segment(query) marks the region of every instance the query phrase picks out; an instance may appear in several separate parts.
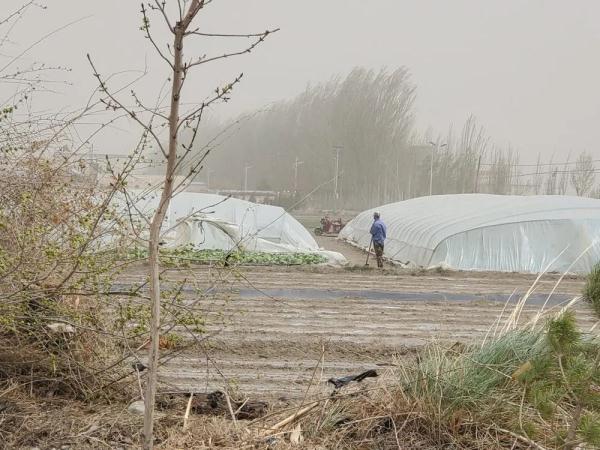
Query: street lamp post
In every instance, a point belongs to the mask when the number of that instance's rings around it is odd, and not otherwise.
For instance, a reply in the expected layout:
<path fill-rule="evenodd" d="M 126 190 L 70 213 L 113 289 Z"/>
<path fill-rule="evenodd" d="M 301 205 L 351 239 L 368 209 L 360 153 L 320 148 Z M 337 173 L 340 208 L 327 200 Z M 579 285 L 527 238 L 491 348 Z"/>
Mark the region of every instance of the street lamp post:
<path fill-rule="evenodd" d="M 297 192 L 298 186 L 298 169 L 299 165 L 303 164 L 303 162 L 299 160 L 300 159 L 296 156 L 294 164 L 294 192 Z"/>
<path fill-rule="evenodd" d="M 343 148 L 343 146 L 337 145 L 332 148 L 334 148 L 336 152 L 335 161 L 335 198 L 338 199 L 339 197 L 339 191 L 338 187 L 339 179 L 339 158 L 340 152 Z"/>
<path fill-rule="evenodd" d="M 207 186 L 207 190 L 210 190 L 210 182 L 211 174 L 215 172 L 214 171 L 207 168 L 206 170 L 207 174 L 207 180 L 206 184 Z"/>
<path fill-rule="evenodd" d="M 431 153 L 430 164 L 430 173 L 429 192 L 429 196 L 432 196 L 433 178 L 433 166 L 434 150 L 438 151 L 440 147 L 444 147 L 448 144 L 445 143 L 440 146 L 438 140 L 438 144 L 431 141 L 429 143 L 432 147 Z"/>
<path fill-rule="evenodd" d="M 244 180 L 244 191 L 247 192 L 248 188 L 248 170 L 252 168 L 254 166 L 245 166 L 244 169 L 245 173 Z"/>

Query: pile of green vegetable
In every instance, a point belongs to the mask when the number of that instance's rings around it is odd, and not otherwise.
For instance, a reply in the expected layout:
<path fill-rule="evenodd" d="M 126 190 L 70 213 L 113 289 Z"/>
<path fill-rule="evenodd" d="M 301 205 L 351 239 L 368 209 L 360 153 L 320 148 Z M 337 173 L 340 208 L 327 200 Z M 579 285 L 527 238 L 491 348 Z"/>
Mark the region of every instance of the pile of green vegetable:
<path fill-rule="evenodd" d="M 322 255 L 315 253 L 292 252 L 286 253 L 275 253 L 233 250 L 229 251 L 217 249 L 199 249 L 191 245 L 173 249 L 161 249 L 161 261 L 165 264 L 171 265 L 194 264 L 250 265 L 311 265 L 324 263 L 328 260 Z M 138 248 L 132 252 L 131 257 L 135 259 L 142 259 L 147 257 L 147 249 Z"/>

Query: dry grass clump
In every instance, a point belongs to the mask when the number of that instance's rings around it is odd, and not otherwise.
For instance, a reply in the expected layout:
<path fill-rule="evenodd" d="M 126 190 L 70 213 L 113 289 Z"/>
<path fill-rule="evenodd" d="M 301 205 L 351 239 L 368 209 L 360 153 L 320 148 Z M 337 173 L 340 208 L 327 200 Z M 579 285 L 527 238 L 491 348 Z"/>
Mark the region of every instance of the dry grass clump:
<path fill-rule="evenodd" d="M 53 396 L 84 400 L 89 400 L 104 397 L 114 400 L 121 398 L 134 387 L 114 382 L 133 370 L 121 362 L 123 351 L 119 345 L 121 341 L 101 330 L 110 328 L 102 321 L 109 321 L 110 317 L 103 317 L 98 311 L 103 310 L 98 300 L 89 298 L 76 308 L 62 300 L 54 300 L 46 305 L 43 312 L 29 313 L 20 321 L 0 332 L 0 383 L 13 384 L 26 386 L 29 393 L 44 397 Z"/>
<path fill-rule="evenodd" d="M 58 396 L 71 399 L 92 400 L 104 397 L 114 399 L 122 398 L 133 388 L 120 383 L 112 383 L 119 378 L 119 374 L 125 375 L 127 368 L 124 364 L 113 367 L 109 370 L 104 370 L 100 361 L 108 361 L 109 357 L 114 359 L 114 354 L 108 353 L 102 357 L 98 356 L 99 347 L 94 347 L 94 352 L 88 352 L 91 344 L 85 339 L 78 338 L 77 342 L 70 342 L 68 349 L 45 351 L 39 348 L 37 344 L 22 344 L 17 347 L 9 345 L 12 339 L 0 339 L 0 360 L 2 364 L 0 368 L 0 383 L 16 384 L 26 386 L 31 393 L 44 397 L 53 397 Z M 94 338 L 94 345 L 98 344 Z"/>
<path fill-rule="evenodd" d="M 46 399 L 31 395 L 22 385 L 12 385 L 0 390 L 0 448 L 12 449 L 37 447 L 43 449 L 59 448 L 80 449 L 121 449 L 140 448 L 143 416 L 130 413 L 126 402 L 96 402 L 92 403 L 56 397 Z M 183 426 L 184 410 L 158 413 L 156 427 L 156 443 L 159 448 L 168 449 L 195 448 L 239 448 L 249 441 L 252 436 L 241 428 L 237 428 L 231 421 L 223 417 L 205 416 L 190 417 L 185 430 Z"/>
<path fill-rule="evenodd" d="M 128 448 L 136 443 L 141 425 L 141 417 L 129 415 L 126 409 L 127 405 L 113 405 L 106 403 L 94 403 L 93 405 L 75 400 L 58 396 L 46 398 L 30 394 L 26 387 L 14 384 L 5 387 L 0 393 L 0 439 L 6 448 L 60 448 L 64 446 L 68 448 Z"/>

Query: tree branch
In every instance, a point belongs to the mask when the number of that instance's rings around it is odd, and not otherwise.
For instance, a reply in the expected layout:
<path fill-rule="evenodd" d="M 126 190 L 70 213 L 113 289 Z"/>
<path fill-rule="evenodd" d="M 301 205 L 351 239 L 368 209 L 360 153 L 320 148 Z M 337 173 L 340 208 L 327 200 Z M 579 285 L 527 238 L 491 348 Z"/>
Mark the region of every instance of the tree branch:
<path fill-rule="evenodd" d="M 128 115 L 136 121 L 143 129 L 148 131 L 155 141 L 165 158 L 167 157 L 167 153 L 164 148 L 159 138 L 151 127 L 150 127 L 139 119 L 136 113 L 128 108 L 119 101 L 108 89 L 97 70 L 89 54 L 87 54 L 87 58 L 92 68 L 94 77 L 97 79 L 100 85 L 101 91 L 105 93 L 118 107 L 128 113 Z"/>
<path fill-rule="evenodd" d="M 193 67 L 210 62 L 231 57 L 238 56 L 251 52 L 254 48 L 260 44 L 271 34 L 280 30 L 278 28 L 274 30 L 268 30 L 260 34 L 258 39 L 251 45 L 245 49 L 240 51 L 228 53 L 222 55 L 209 58 L 205 59 L 201 59 L 195 62 L 189 63 L 185 66 L 184 70 L 187 70 Z"/>
<path fill-rule="evenodd" d="M 68 23 L 67 24 L 52 31 L 48 33 L 33 43 L 25 49 L 20 53 L 14 57 L 2 67 L 0 69 L 0 73 L 2 72 L 12 65 L 32 49 L 53 35 L 58 33 L 78 23 L 91 17 L 92 16 L 87 16 Z"/>
<path fill-rule="evenodd" d="M 261 33 L 239 34 L 214 33 L 210 33 L 198 32 L 199 28 L 196 29 L 185 34 L 187 35 L 193 35 L 205 37 L 212 37 L 235 38 L 244 38 L 259 37 L 264 36 L 267 31 Z M 272 32 L 278 31 L 278 29 L 271 31 Z"/>
<path fill-rule="evenodd" d="M 145 33 L 145 35 L 150 41 L 158 54 L 169 66 L 173 70 L 175 69 L 171 61 L 165 56 L 156 43 L 151 34 L 149 29 L 150 27 L 150 22 L 143 2 L 141 5 L 141 11 L 143 18 L 143 24 L 141 28 Z"/>
<path fill-rule="evenodd" d="M 180 120 L 177 128 L 178 132 L 182 125 L 188 122 L 195 120 L 196 115 L 201 113 L 205 108 L 218 101 L 222 99 L 226 101 L 230 99 L 226 96 L 233 90 L 233 88 L 236 84 L 240 83 L 243 76 L 243 73 L 237 77 L 229 84 L 222 88 L 215 88 L 216 95 L 204 102 L 197 108 L 191 112 L 187 114 L 184 118 Z"/>
<path fill-rule="evenodd" d="M 35 3 L 35 0 L 30 0 L 29 2 L 22 5 L 15 11 L 14 11 L 4 18 L 0 20 L 0 25 L 2 25 L 8 22 L 13 18 L 22 14 L 27 8 Z M 41 7 L 44 8 L 46 7 Z"/>
<path fill-rule="evenodd" d="M 154 8 L 158 9 L 161 13 L 164 19 L 167 26 L 172 33 L 174 32 L 174 29 L 170 22 L 165 10 L 165 4 L 164 0 L 162 3 L 158 0 L 154 0 L 156 7 Z"/>

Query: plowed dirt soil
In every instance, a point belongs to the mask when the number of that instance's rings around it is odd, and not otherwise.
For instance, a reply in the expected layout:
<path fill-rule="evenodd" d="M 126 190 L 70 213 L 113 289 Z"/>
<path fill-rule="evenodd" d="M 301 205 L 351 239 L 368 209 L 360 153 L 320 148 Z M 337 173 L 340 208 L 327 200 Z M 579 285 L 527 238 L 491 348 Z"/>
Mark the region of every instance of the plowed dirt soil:
<path fill-rule="evenodd" d="M 167 361 L 161 369 L 162 391 L 179 389 L 201 392 L 222 388 L 226 382 L 247 396 L 291 399 L 303 396 L 308 388 L 324 389 L 328 377 L 352 374 L 369 369 L 381 369 L 413 358 L 417 349 L 434 339 L 452 344 L 474 342 L 502 327 L 518 299 L 534 284 L 535 276 L 519 274 L 411 271 L 391 268 L 385 270 L 365 269 L 360 265 L 345 269 L 298 267 L 245 267 L 227 271 L 204 268 L 194 269 L 184 276 L 194 279 L 197 291 L 185 291 L 189 301 L 196 301 L 206 319 L 206 333 L 196 337 L 203 343 Z M 540 280 L 520 318 L 521 324 L 534 317 L 555 287 L 559 274 L 547 274 Z M 583 278 L 565 277 L 549 299 L 546 308 L 556 310 L 581 293 Z M 582 301 L 575 307 L 582 327 L 589 329 L 595 324 L 590 311 Z M 361 253 L 341 242 L 336 242 L 328 248 Z"/>

